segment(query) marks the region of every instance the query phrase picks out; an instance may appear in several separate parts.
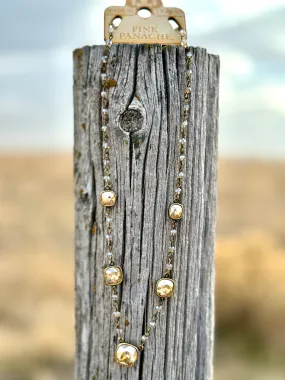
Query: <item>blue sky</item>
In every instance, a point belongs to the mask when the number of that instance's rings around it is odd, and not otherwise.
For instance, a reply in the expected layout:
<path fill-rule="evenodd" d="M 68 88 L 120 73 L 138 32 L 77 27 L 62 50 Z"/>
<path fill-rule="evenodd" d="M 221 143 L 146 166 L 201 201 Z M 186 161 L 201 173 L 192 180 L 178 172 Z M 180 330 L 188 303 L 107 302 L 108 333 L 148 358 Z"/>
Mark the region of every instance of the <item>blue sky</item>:
<path fill-rule="evenodd" d="M 48 151 L 71 150 L 73 142 L 72 76 L 72 50 L 85 45 L 101 44 L 103 40 L 103 9 L 110 5 L 123 5 L 125 1 L 71 0 L 12 0 L 1 4 L 0 25 L 0 147 L 2 151 Z M 188 40 L 191 45 L 206 47 L 208 51 L 221 56 L 220 147 L 220 155 L 270 157 L 285 157 L 285 0 L 268 0 L 231 2 L 227 0 L 174 1 L 165 0 L 163 5 L 181 7 L 187 14 Z"/>

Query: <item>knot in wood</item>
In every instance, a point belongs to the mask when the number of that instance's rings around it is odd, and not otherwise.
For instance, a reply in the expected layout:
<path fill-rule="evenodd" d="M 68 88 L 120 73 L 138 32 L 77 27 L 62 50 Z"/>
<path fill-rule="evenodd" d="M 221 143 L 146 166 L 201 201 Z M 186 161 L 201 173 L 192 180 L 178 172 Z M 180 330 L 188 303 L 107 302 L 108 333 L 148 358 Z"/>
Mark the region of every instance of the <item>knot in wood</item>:
<path fill-rule="evenodd" d="M 132 109 L 128 109 L 121 115 L 120 119 L 120 123 L 121 127 L 125 132 L 132 133 L 137 131 L 141 129 L 143 124 L 143 117 L 139 110 Z"/>

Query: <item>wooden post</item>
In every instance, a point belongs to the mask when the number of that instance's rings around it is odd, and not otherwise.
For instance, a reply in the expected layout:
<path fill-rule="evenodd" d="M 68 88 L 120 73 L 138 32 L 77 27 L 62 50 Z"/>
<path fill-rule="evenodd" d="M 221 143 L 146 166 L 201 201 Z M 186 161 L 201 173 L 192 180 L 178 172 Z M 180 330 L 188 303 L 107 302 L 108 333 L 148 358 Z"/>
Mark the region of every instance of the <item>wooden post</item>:
<path fill-rule="evenodd" d="M 216 206 L 216 183 L 219 77 L 219 58 L 200 48 L 194 48 L 192 90 L 192 107 L 188 133 L 184 199 L 185 213 L 179 229 L 173 276 L 176 282 L 175 296 L 168 301 L 155 330 L 149 339 L 137 367 L 128 369 L 120 367 L 112 361 L 116 344 L 111 307 L 111 289 L 103 285 L 103 269 L 107 261 L 104 253 L 105 235 L 103 210 L 98 200 L 103 184 L 101 141 L 100 89 L 100 64 L 104 46 L 94 46 L 74 51 L 74 81 L 75 137 L 74 159 L 76 206 L 76 375 L 77 380 L 139 380 L 212 380 L 214 306 L 214 249 Z M 125 277 L 121 290 L 122 318 L 126 341 L 137 345 L 156 304 L 156 297 L 153 292 L 155 281 L 162 276 L 168 246 L 170 225 L 167 215 L 167 209 L 173 198 L 177 165 L 177 137 L 184 86 L 185 53 L 183 48 L 174 46 L 163 48 L 157 45 L 113 45 L 110 55 L 109 76 L 118 82 L 110 94 L 111 169 L 114 186 L 118 196 L 118 202 L 114 210 L 114 245 L 118 264 L 124 268 Z"/>

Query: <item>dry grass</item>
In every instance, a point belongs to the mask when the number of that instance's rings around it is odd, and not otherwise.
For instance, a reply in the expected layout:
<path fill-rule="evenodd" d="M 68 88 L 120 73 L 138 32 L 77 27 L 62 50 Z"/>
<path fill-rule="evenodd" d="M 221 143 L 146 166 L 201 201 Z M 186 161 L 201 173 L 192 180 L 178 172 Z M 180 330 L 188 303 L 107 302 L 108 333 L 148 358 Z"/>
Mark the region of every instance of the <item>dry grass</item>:
<path fill-rule="evenodd" d="M 220 238 L 217 243 L 216 266 L 217 273 L 216 282 L 216 298 L 217 332 L 224 336 L 226 335 L 244 339 L 246 335 L 250 339 L 255 340 L 249 348 L 259 349 L 268 356 L 285 354 L 285 248 L 280 246 L 272 236 L 264 232 L 250 232 L 227 238 Z"/>
<path fill-rule="evenodd" d="M 0 162 L 1 180 L 0 184 L 1 216 L 0 224 L 1 232 L 0 246 L 1 252 L 0 271 L 0 378 L 7 380 L 62 380 L 71 378 L 74 341 L 73 298 L 73 193 L 71 157 L 1 157 Z M 285 330 L 285 221 L 284 217 L 285 203 L 285 163 L 240 162 L 224 160 L 220 165 L 219 188 L 218 238 L 216 251 L 217 277 L 217 333 L 218 337 L 216 379 L 278 380 L 283 378 L 279 369 L 268 366 L 262 370 L 254 364 L 232 356 L 239 350 L 249 353 L 248 341 L 254 342 L 249 349 L 255 352 L 264 351 L 267 358 L 284 354 Z"/>

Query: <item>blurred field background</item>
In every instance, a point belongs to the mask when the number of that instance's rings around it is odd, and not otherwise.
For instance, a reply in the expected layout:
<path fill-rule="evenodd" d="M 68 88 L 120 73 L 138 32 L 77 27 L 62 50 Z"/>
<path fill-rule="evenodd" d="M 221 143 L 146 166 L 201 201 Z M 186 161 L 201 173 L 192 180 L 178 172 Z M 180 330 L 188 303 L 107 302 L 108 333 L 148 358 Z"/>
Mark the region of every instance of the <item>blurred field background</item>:
<path fill-rule="evenodd" d="M 74 332 L 73 306 L 74 301 L 73 192 L 72 157 L 68 155 L 49 156 L 1 156 L 0 169 L 2 176 L 0 184 L 1 206 L 0 313 L 0 380 L 69 380 L 73 378 Z M 216 285 L 216 341 L 215 380 L 284 380 L 285 368 L 285 220 L 285 162 L 221 159 L 219 166 L 219 197 L 216 257 L 217 280 Z"/>
<path fill-rule="evenodd" d="M 74 338 L 74 234 L 72 149 L 73 139 L 72 81 L 72 51 L 78 47 L 103 43 L 103 11 L 109 5 L 124 5 L 125 0 L 25 0 L 1 2 L 0 45 L 0 380 L 71 380 L 73 376 Z M 206 47 L 210 53 L 220 54 L 221 60 L 219 163 L 219 187 L 216 256 L 216 329 L 215 380 L 285 380 L 285 92 L 285 21 L 285 0 L 268 0 L 231 2 L 227 0 L 163 0 L 164 5 L 181 7 L 187 15 L 188 40 L 191 45 Z"/>

